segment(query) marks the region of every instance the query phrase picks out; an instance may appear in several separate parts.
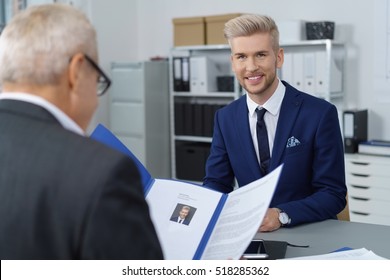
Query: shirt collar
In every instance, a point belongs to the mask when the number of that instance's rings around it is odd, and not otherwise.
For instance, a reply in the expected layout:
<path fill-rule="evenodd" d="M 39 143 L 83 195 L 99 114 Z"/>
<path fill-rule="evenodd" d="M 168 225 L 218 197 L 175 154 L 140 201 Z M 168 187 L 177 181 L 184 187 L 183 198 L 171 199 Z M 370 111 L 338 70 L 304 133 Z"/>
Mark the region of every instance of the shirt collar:
<path fill-rule="evenodd" d="M 43 98 L 38 96 L 26 93 L 19 92 L 15 93 L 9 93 L 5 92 L 0 94 L 0 100 L 5 99 L 15 100 L 22 101 L 34 104 L 44 108 L 52 114 L 60 123 L 64 128 L 80 135 L 85 136 L 85 133 L 80 126 L 76 124 L 73 120 L 57 107 Z"/>
<path fill-rule="evenodd" d="M 282 82 L 278 79 L 278 84 L 277 88 L 272 96 L 261 106 L 259 107 L 265 108 L 268 112 L 274 116 L 276 116 L 279 112 L 281 107 L 282 101 L 284 97 L 286 88 L 285 87 Z M 248 109 L 250 116 L 255 116 L 255 111 L 259 106 L 259 104 L 258 104 L 251 99 L 247 93 L 247 99 L 246 97 Z"/>

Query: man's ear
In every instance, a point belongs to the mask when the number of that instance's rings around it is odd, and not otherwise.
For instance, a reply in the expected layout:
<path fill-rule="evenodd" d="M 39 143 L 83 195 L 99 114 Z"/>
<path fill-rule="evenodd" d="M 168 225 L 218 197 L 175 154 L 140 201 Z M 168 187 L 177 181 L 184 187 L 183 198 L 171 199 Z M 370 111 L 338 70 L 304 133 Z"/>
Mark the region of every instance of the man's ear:
<path fill-rule="evenodd" d="M 83 63 L 84 63 L 84 56 L 82 53 L 78 53 L 73 56 L 72 57 L 69 64 L 68 73 L 68 79 L 70 90 L 71 92 L 75 88 L 76 88 L 79 82 L 82 77 L 81 76 L 82 71 L 81 71 Z"/>
<path fill-rule="evenodd" d="M 284 50 L 283 48 L 279 48 L 277 55 L 277 68 L 280 68 L 278 69 L 282 68 L 284 61 Z"/>

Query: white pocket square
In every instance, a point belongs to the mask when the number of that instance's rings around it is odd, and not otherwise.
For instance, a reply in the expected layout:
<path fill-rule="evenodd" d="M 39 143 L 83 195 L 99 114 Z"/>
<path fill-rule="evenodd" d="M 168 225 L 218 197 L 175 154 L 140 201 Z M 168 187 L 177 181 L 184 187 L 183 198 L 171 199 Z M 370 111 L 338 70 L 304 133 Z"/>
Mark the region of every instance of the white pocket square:
<path fill-rule="evenodd" d="M 293 136 L 289 138 L 287 142 L 286 148 L 294 147 L 300 145 L 301 143 L 298 139 Z"/>

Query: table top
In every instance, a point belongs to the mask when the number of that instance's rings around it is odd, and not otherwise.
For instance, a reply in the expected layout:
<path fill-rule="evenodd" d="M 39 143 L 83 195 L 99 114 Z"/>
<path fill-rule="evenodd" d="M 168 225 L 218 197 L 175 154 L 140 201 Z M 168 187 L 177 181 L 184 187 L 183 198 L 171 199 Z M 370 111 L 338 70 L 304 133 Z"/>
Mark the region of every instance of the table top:
<path fill-rule="evenodd" d="M 349 247 L 353 249 L 365 248 L 372 251 L 379 256 L 390 259 L 390 226 L 363 223 L 333 220 L 327 220 L 320 222 L 301 225 L 290 228 L 281 228 L 273 232 L 257 233 L 255 237 L 256 239 L 287 241 L 289 243 L 297 245 L 309 245 L 309 248 L 300 248 L 288 246 L 286 253 L 286 258 L 325 254 L 326 254 L 344 247 Z"/>

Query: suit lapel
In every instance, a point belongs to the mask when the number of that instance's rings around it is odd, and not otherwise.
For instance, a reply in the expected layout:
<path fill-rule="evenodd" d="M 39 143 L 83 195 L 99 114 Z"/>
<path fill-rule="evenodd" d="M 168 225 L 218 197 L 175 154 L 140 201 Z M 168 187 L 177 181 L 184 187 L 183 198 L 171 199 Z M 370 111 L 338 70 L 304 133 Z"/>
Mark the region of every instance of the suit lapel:
<path fill-rule="evenodd" d="M 270 166 L 272 170 L 281 164 L 281 159 L 286 148 L 286 145 L 289 138 L 297 117 L 302 103 L 302 99 L 299 92 L 290 86 L 288 84 L 284 83 L 286 87 L 286 91 L 281 107 L 275 137 L 272 155 L 271 164 Z"/>
<path fill-rule="evenodd" d="M 246 96 L 244 95 L 241 99 L 236 109 L 235 116 L 235 123 L 237 134 L 237 139 L 239 139 L 241 151 L 245 158 L 246 163 L 242 164 L 247 164 L 252 172 L 257 179 L 262 176 L 259 165 L 258 161 L 251 136 L 248 119 L 248 110 L 246 102 Z M 241 114 L 245 114 L 244 116 Z"/>

